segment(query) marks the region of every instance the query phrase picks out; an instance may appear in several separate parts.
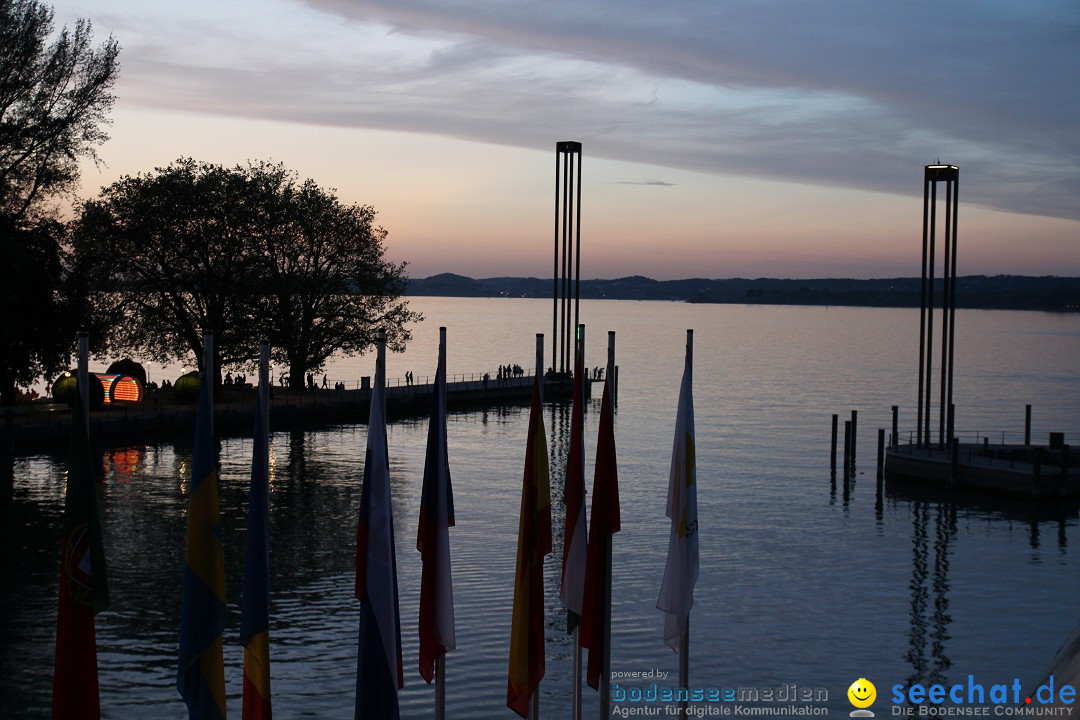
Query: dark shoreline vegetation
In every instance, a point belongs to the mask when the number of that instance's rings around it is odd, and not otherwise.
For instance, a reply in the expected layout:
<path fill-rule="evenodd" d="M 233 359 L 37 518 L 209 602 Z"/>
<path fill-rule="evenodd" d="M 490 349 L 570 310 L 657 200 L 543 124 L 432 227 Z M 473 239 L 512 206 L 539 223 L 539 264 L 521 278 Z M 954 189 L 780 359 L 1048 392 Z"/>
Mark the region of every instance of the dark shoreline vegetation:
<path fill-rule="evenodd" d="M 857 279 L 781 279 L 773 278 L 691 279 L 660 281 L 640 276 L 609 279 L 581 280 L 581 297 L 588 299 L 658 300 L 703 303 L 886 307 L 920 307 L 921 278 Z M 972 275 L 957 277 L 957 306 L 962 308 L 1061 311 L 1080 312 L 1080 278 L 1047 276 Z M 553 281 L 549 279 L 510 277 L 476 279 L 448 273 L 421 279 L 410 279 L 406 294 L 417 296 L 470 297 L 552 297 Z M 934 285 L 935 307 L 940 305 L 942 284 L 939 278 Z"/>

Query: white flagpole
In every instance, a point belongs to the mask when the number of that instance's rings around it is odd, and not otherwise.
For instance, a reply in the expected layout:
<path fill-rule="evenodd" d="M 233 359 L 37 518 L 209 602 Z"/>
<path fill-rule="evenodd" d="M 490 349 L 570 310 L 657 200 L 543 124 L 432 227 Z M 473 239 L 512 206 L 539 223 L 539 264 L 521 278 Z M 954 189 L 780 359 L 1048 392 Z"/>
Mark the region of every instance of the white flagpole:
<path fill-rule="evenodd" d="M 445 653 L 435 656 L 435 720 L 445 720 Z"/>
<path fill-rule="evenodd" d="M 78 334 L 78 350 L 77 381 L 78 387 L 81 397 L 85 428 L 89 437 L 89 391 L 88 368 L 88 333 L 81 330 Z"/>
<path fill-rule="evenodd" d="M 541 405 L 541 415 L 542 410 L 544 383 L 543 366 L 543 353 L 544 337 L 542 333 L 536 333 L 536 371 L 539 384 L 539 393 Z M 528 720 L 540 720 L 539 702 L 540 684 L 538 683 L 530 697 L 528 711 Z"/>
<path fill-rule="evenodd" d="M 545 376 L 543 368 L 543 353 L 544 337 L 543 333 L 536 333 L 536 374 L 539 380 L 540 397 L 541 405 L 543 402 Z"/>
<path fill-rule="evenodd" d="M 604 557 L 604 602 L 603 611 L 604 625 L 603 634 L 604 660 L 600 680 L 600 719 L 607 720 L 610 716 L 610 673 L 611 651 L 611 602 L 612 580 L 612 549 L 611 536 L 607 534 L 605 538 Z M 615 331 L 608 331 L 607 382 L 611 391 L 614 392 L 615 350 Z M 614 399 L 612 395 L 610 400 L 614 406 Z"/>
<path fill-rule="evenodd" d="M 689 688 L 689 630 L 690 620 L 688 611 L 686 622 L 686 626 L 681 639 L 679 657 L 679 680 L 681 688 Z M 688 328 L 686 343 L 686 367 L 692 374 L 693 348 L 693 330 Z M 688 716 L 687 701 L 683 700 L 680 704 L 679 717 L 685 720 Z"/>
<path fill-rule="evenodd" d="M 207 332 L 203 334 L 204 342 L 204 346 L 203 367 L 200 376 L 200 383 L 207 382 L 207 393 L 210 409 L 210 416 L 208 419 L 210 426 L 210 434 L 213 438 L 213 423 L 214 383 L 214 369 L 213 365 L 214 351 L 213 333 Z"/>
<path fill-rule="evenodd" d="M 582 656 L 580 640 L 580 616 L 573 634 L 574 649 L 573 670 L 573 720 L 581 720 L 582 714 L 582 694 L 581 690 L 582 672 Z M 584 324 L 578 324 L 578 339 L 577 354 L 582 359 L 580 363 L 575 362 L 575 373 L 580 369 L 584 376 L 585 370 L 584 356 L 585 350 L 585 328 Z M 575 374 L 574 382 L 581 382 L 583 391 L 585 391 L 585 376 L 579 379 Z M 575 532 L 585 532 L 585 528 L 578 528 Z M 583 402 L 585 397 L 583 392 L 582 396 Z"/>
<path fill-rule="evenodd" d="M 270 362 L 269 358 L 270 348 L 268 341 L 262 340 L 260 346 L 260 358 L 258 391 L 262 406 L 262 427 L 264 434 L 264 447 L 269 451 L 269 374 Z M 269 458 L 260 460 L 260 462 L 267 462 Z M 269 478 L 268 468 L 264 467 L 267 472 Z"/>
<path fill-rule="evenodd" d="M 435 656 L 435 720 L 445 720 L 445 653 L 440 653 Z M 440 401 L 441 411 L 445 413 L 446 350 L 446 327 L 440 327 L 439 355 L 438 360 L 438 370 L 442 372 L 443 386 L 436 386 L 433 391 L 442 395 Z"/>

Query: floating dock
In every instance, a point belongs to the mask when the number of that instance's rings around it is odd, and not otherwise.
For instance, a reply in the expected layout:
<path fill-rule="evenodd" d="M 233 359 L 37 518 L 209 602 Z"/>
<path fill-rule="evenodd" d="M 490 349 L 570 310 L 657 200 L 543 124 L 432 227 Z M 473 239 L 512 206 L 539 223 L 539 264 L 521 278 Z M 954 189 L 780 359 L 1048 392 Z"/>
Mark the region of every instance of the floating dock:
<path fill-rule="evenodd" d="M 957 487 L 1045 500 L 1080 496 L 1080 477 L 1076 452 L 1060 442 L 1060 434 L 1054 433 L 1049 445 L 1000 445 L 953 442 L 951 446 L 932 443 L 920 447 L 914 444 L 898 445 L 886 449 L 884 472 L 886 480 L 917 483 L 942 487 Z"/>

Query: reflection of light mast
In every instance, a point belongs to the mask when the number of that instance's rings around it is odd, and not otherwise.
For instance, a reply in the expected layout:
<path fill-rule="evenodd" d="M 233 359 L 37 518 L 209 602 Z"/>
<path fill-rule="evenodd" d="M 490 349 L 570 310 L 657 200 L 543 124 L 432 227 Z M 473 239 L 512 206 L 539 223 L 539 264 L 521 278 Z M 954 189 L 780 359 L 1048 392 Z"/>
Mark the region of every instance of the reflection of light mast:
<path fill-rule="evenodd" d="M 938 505 L 936 514 L 933 575 L 931 579 L 929 563 L 929 529 L 930 513 L 927 503 L 916 501 L 913 505 L 913 557 L 912 564 L 909 648 L 906 658 L 912 665 L 913 672 L 907 682 L 908 686 L 918 683 L 935 683 L 943 681 L 945 672 L 951 667 L 951 660 L 946 654 L 946 642 L 949 638 L 948 627 L 950 622 L 948 592 L 950 587 L 948 578 L 950 546 L 956 534 L 956 509 L 952 503 Z M 928 616 L 931 589 L 933 593 L 933 612 Z M 930 659 L 925 655 L 928 636 L 930 643 Z"/>

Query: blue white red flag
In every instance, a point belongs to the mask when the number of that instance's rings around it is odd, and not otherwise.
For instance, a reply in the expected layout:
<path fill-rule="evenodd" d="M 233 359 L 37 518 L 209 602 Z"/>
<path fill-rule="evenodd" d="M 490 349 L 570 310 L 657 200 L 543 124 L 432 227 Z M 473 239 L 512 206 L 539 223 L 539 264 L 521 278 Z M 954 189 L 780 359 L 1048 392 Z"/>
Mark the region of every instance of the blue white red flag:
<path fill-rule="evenodd" d="M 385 370 L 385 344 L 381 340 L 374 387 L 371 397 L 362 493 L 357 535 L 355 594 L 361 605 L 359 631 L 355 720 L 396 720 L 400 717 L 397 691 L 404 685 L 401 649 L 399 607 L 384 400 Z"/>

